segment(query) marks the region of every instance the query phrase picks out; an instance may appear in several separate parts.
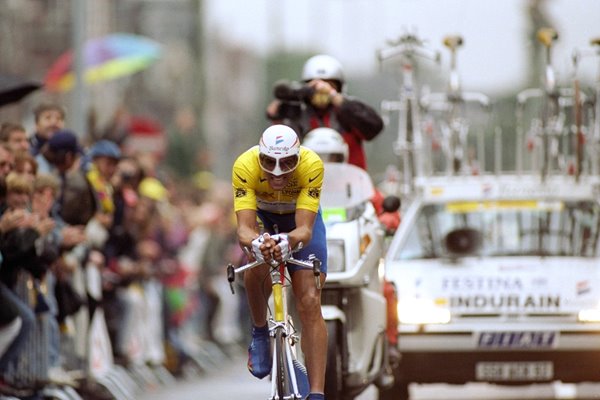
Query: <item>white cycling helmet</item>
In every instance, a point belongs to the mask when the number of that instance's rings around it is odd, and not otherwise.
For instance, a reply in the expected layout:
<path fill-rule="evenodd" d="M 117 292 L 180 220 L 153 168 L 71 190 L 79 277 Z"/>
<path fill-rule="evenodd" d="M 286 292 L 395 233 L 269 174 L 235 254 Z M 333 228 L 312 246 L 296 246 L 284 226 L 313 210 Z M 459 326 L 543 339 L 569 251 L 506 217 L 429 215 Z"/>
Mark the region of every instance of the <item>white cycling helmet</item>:
<path fill-rule="evenodd" d="M 342 89 L 344 82 L 343 70 L 340 62 L 332 56 L 321 54 L 322 55 L 317 55 L 310 58 L 306 61 L 303 67 L 301 79 L 305 82 L 315 79 L 330 80 L 335 80 L 339 82 L 340 86 L 340 90 Z"/>
<path fill-rule="evenodd" d="M 300 141 L 295 131 L 291 128 L 285 125 L 278 124 L 271 126 L 265 130 L 261 136 L 259 143 L 259 162 L 260 166 L 264 171 L 276 176 L 284 175 L 293 171 L 298 165 L 299 161 Z"/>
<path fill-rule="evenodd" d="M 342 163 L 347 162 L 349 152 L 347 143 L 344 140 L 340 133 L 331 128 L 323 127 L 319 127 L 308 132 L 303 141 L 302 145 L 316 152 L 324 162 L 333 162 Z"/>

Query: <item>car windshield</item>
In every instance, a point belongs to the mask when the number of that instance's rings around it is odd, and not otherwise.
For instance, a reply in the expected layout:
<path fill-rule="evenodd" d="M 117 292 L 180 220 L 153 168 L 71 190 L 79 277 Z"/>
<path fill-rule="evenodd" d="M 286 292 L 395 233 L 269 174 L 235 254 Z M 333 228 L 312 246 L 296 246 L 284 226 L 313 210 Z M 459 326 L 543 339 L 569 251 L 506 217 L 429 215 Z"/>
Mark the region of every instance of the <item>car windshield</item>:
<path fill-rule="evenodd" d="M 415 224 L 411 224 L 410 232 L 393 258 L 401 260 L 423 259 L 444 257 L 448 253 L 444 246 L 444 239 L 448 233 L 463 228 L 475 229 L 481 233 L 481 245 L 476 254 L 483 256 L 564 256 L 591 257 L 597 256 L 600 218 L 600 207 L 596 201 L 515 200 L 513 201 L 484 201 L 454 202 L 443 204 L 426 204 L 420 208 Z"/>

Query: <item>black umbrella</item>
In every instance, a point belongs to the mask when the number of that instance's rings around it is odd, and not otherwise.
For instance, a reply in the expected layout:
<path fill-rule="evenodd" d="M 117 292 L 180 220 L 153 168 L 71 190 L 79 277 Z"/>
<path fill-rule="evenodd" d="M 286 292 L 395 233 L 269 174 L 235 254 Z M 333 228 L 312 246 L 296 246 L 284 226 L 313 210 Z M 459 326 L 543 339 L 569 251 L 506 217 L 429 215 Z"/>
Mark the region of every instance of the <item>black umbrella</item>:
<path fill-rule="evenodd" d="M 42 87 L 41 83 L 24 79 L 19 77 L 4 74 L 0 74 L 0 107 L 16 102 L 20 100 L 32 92 Z"/>

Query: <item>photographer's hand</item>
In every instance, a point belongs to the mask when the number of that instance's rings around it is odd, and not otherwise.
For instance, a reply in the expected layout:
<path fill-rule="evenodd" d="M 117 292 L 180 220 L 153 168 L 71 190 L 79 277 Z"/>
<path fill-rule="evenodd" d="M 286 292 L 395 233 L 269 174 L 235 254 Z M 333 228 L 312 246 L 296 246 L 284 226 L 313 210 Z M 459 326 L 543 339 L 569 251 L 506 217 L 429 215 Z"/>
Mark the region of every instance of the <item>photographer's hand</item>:
<path fill-rule="evenodd" d="M 318 79 L 316 79 L 309 82 L 308 86 L 313 88 L 315 92 L 311 99 L 311 104 L 318 108 L 323 108 L 331 104 L 337 107 L 341 105 L 344 99 L 342 95 L 337 91 L 333 85 L 326 81 Z"/>

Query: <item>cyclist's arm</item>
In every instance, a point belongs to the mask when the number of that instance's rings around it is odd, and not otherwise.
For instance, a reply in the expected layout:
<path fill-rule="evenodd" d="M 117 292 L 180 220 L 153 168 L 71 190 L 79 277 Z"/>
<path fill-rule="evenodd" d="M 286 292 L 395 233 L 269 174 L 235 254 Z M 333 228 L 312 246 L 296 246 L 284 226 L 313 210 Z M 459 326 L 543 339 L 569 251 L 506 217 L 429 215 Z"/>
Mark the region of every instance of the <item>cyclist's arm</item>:
<path fill-rule="evenodd" d="M 295 215 L 296 228 L 288 233 L 288 240 L 292 249 L 296 249 L 299 243 L 301 243 L 304 248 L 309 244 L 312 237 L 312 232 L 317 213 L 304 209 L 297 209 Z"/>
<path fill-rule="evenodd" d="M 259 234 L 256 228 L 256 211 L 251 209 L 244 209 L 236 212 L 237 222 L 237 233 L 238 239 L 240 246 L 250 248 L 252 247 L 252 242 Z"/>

